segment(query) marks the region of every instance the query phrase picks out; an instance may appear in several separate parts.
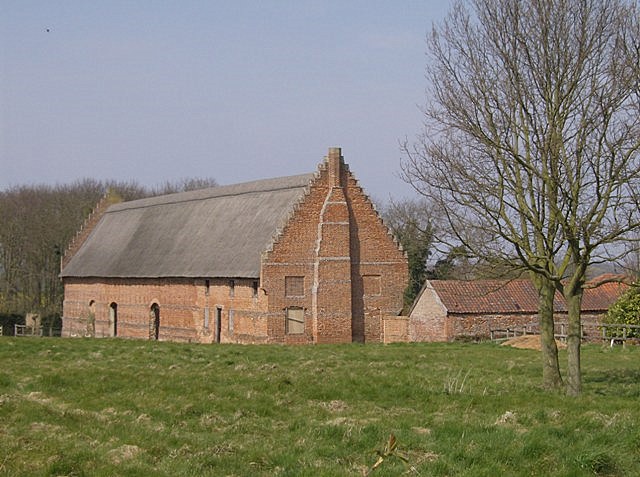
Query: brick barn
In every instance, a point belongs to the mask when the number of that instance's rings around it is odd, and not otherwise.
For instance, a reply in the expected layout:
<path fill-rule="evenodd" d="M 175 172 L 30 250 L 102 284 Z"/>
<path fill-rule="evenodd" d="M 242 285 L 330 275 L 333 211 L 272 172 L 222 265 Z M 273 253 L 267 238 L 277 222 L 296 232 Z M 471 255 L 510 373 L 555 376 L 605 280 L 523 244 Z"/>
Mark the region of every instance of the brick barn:
<path fill-rule="evenodd" d="M 222 342 L 249 343 L 331 343 L 384 341 L 384 318 L 399 314 L 402 307 L 402 296 L 408 280 L 407 258 L 344 162 L 339 148 L 331 148 L 316 172 L 162 196 L 98 207 L 65 255 L 61 273 L 64 286 L 63 336 L 119 337 L 211 343 Z"/>
<path fill-rule="evenodd" d="M 427 281 L 411 309 L 407 323 L 407 341 L 452 341 L 458 339 L 488 339 L 492 331 L 527 327 L 533 333 L 538 332 L 538 293 L 531 281 L 524 279 L 506 281 L 502 280 L 435 280 Z M 596 278 L 593 282 L 606 282 L 596 288 L 585 288 L 582 304 L 582 319 L 585 339 L 593 338 L 597 339 L 600 335 L 595 328 L 610 306 L 629 288 L 627 284 L 616 282 L 607 282 L 605 276 Z M 567 323 L 567 309 L 565 301 L 560 294 L 556 293 L 554 306 L 556 323 L 556 333 L 562 334 L 562 323 Z"/>

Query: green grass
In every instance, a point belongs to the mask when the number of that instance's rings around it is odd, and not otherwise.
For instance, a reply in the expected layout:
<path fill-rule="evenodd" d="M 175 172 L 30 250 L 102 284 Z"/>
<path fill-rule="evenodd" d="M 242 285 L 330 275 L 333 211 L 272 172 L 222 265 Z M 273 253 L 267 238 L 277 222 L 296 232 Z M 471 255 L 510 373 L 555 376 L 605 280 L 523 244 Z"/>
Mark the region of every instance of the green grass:
<path fill-rule="evenodd" d="M 640 347 L 610 349 L 592 345 L 583 347 L 584 396 L 574 399 L 540 390 L 541 365 L 538 352 L 481 344 L 423 344 L 316 346 L 283 347 L 279 346 L 195 345 L 119 340 L 48 339 L 0 338 L 0 475 L 15 476 L 362 476 L 377 461 L 376 449 L 382 452 L 392 432 L 397 438 L 397 453 L 408 460 L 408 464 L 391 454 L 371 475 L 474 476 L 519 475 L 602 476 L 640 475 Z"/>

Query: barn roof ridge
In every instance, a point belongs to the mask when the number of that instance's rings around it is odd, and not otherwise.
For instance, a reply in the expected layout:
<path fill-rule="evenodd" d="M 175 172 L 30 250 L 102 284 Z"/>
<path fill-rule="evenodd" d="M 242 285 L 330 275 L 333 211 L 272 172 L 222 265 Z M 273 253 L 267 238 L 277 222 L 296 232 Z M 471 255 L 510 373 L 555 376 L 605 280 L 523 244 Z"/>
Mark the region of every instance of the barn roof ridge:
<path fill-rule="evenodd" d="M 303 174 L 256 180 L 226 185 L 215 186 L 202 189 L 193 190 L 155 196 L 118 203 L 110 207 L 107 213 L 116 211 L 150 207 L 162 205 L 167 205 L 204 200 L 214 198 L 229 197 L 262 192 L 272 192 L 301 187 L 313 180 L 315 173 L 307 173 Z"/>

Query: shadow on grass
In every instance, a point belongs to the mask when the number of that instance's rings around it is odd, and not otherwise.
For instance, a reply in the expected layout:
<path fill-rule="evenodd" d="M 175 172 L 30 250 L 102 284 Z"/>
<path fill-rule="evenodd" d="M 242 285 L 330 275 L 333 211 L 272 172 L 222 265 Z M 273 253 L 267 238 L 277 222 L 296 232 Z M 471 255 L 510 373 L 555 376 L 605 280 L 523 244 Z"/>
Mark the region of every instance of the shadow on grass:
<path fill-rule="evenodd" d="M 583 375 L 583 382 L 585 386 L 592 387 L 595 393 L 605 395 L 628 396 L 632 397 L 636 396 L 640 397 L 640 369 L 614 369 L 612 370 L 590 372 Z"/>

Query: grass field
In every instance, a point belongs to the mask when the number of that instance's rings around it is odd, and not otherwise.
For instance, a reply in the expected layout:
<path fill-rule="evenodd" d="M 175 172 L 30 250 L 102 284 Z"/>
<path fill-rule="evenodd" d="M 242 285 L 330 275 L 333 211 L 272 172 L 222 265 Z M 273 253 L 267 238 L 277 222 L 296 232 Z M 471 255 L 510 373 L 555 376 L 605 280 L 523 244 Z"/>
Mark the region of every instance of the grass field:
<path fill-rule="evenodd" d="M 247 476 L 363 476 L 373 466 L 392 433 L 397 437 L 397 448 L 370 475 L 475 476 L 522 475 L 569 476 L 610 475 L 640 475 L 640 347 L 609 348 L 592 345 L 583 347 L 584 393 L 578 400 L 540 390 L 540 353 L 488 344 L 425 344 L 315 346 L 286 347 L 276 346 L 196 345 L 119 340 L 11 338 L 0 338 L 0 475 L 15 476 Z"/>

